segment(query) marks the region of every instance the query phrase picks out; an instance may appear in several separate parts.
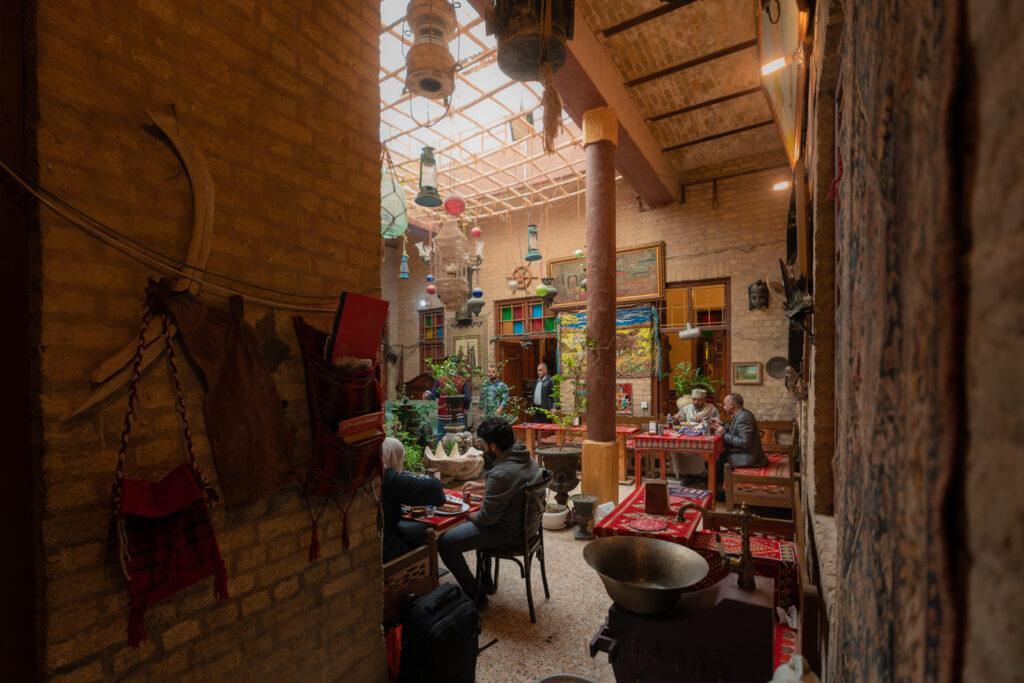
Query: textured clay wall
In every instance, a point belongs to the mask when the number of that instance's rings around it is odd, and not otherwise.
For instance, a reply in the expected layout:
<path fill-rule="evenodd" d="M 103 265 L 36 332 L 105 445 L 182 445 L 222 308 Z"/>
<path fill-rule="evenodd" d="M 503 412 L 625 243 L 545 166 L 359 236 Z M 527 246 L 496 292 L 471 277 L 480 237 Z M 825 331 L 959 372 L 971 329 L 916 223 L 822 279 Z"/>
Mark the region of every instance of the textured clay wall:
<path fill-rule="evenodd" d="M 731 313 L 732 361 L 767 361 L 771 356 L 786 355 L 787 323 L 778 300 L 772 296 L 768 310 L 749 311 L 746 287 L 756 279 L 779 279 L 778 259 L 785 256 L 785 234 L 788 194 L 770 189 L 782 169 L 719 182 L 717 208 L 711 207 L 711 184 L 688 187 L 686 204 L 639 212 L 634 195 L 624 181 L 619 183 L 616 203 L 618 248 L 664 240 L 666 244 L 666 281 L 670 282 L 731 277 Z M 474 334 L 482 336 L 485 342 L 496 335 L 492 301 L 526 296 L 522 293 L 510 294 L 507 282 L 514 268 L 524 263 L 526 227 L 532 221 L 539 225 L 543 272 L 546 276 L 548 259 L 571 256 L 576 248 L 585 248 L 585 198 L 560 200 L 542 208 L 478 222 L 483 230 L 484 260 L 480 283 L 487 305 L 471 328 L 447 328 L 448 337 Z M 794 404 L 781 382 L 765 376 L 764 385 L 737 387 L 760 420 L 794 419 Z M 411 255 L 412 277 L 398 286 L 396 308 L 404 344 L 416 340 L 415 308 L 420 297 L 428 300 L 430 306 L 439 305 L 436 298 L 424 295 L 426 269 Z M 535 261 L 530 267 L 535 279 L 529 295 L 539 282 L 542 271 Z M 385 265 L 384 279 L 397 277 L 397 259 L 393 265 Z M 415 376 L 419 366 L 410 359 L 406 367 L 406 377 Z M 646 399 L 634 379 L 634 404 Z M 452 317 L 446 313 L 446 325 Z"/>
<path fill-rule="evenodd" d="M 207 269 L 278 290 L 335 298 L 341 289 L 366 291 L 379 281 L 378 9 L 375 2 L 244 0 L 205 2 L 194 0 L 44 0 L 33 5 L 36 132 L 39 181 L 56 195 L 142 243 L 180 260 L 186 252 L 192 224 L 192 194 L 179 160 L 159 134 L 148 133 L 146 109 L 167 111 L 173 103 L 179 122 L 207 158 L 216 190 L 214 230 Z M 149 641 L 136 651 L 125 646 L 128 606 L 123 576 L 104 571 L 110 494 L 127 397 L 124 390 L 75 420 L 64 418 L 90 394 L 89 374 L 137 334 L 145 281 L 156 272 L 90 238 L 43 209 L 38 215 L 41 258 L 36 271 L 41 332 L 38 363 L 39 398 L 43 413 L 41 563 L 45 609 L 43 671 L 53 681 L 144 680 L 382 680 L 384 659 L 379 627 L 381 574 L 374 502 L 360 494 L 349 511 L 351 549 L 342 552 L 340 513 L 331 508 L 321 529 L 323 560 L 307 562 L 310 525 L 296 485 L 237 513 L 215 507 L 213 519 L 229 574 L 230 601 L 215 603 L 209 579 L 155 606 L 146 617 Z M 157 479 L 184 460 L 182 438 L 165 363 L 160 361 L 144 374 L 127 471 L 132 478 Z M 244 315 L 259 331 L 290 421 L 300 429 L 295 451 L 300 468 L 309 460 L 309 432 L 303 377 L 289 312 L 249 303 Z M 192 368 L 180 362 L 200 467 L 218 484 L 201 409 L 203 395 Z M 203 302 L 224 307 L 224 299 L 205 289 Z M 326 329 L 330 315 L 306 316 L 314 324 Z"/>
<path fill-rule="evenodd" d="M 963 328 L 962 232 L 958 226 L 955 136 L 962 132 L 955 117 L 957 22 L 953 3 L 935 3 L 906 13 L 896 2 L 847 3 L 840 140 L 843 174 L 839 190 L 841 211 L 836 228 L 836 454 L 837 591 L 831 622 L 829 681 L 902 680 L 927 681 L 950 680 L 956 675 L 960 611 L 958 595 L 965 579 L 957 570 L 958 543 L 955 463 L 965 455 L 960 438 L 963 423 L 962 360 L 958 344 L 971 331 Z"/>
<path fill-rule="evenodd" d="M 965 178 L 972 246 L 968 260 L 970 295 L 966 343 L 967 404 L 969 408 L 969 458 L 964 469 L 969 562 L 966 626 L 964 649 L 964 680 L 1019 681 L 1024 677 L 1024 595 L 1021 590 L 1020 567 L 1024 564 L 1024 462 L 1021 453 L 1024 433 L 1019 397 L 1024 375 L 1024 272 L 1019 265 L 1024 243 L 1021 147 L 1024 143 L 1024 130 L 1019 113 L 1024 105 L 1019 83 L 1024 71 L 1024 4 L 983 1 L 967 3 L 967 38 L 973 59 L 974 109 L 972 125 L 974 161 Z"/>

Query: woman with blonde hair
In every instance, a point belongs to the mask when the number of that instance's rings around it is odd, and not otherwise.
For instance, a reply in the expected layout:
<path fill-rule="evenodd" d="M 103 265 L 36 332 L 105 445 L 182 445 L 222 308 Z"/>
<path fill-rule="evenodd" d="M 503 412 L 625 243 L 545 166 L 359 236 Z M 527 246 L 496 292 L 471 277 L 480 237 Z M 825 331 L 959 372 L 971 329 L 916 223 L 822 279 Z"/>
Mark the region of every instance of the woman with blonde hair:
<path fill-rule="evenodd" d="M 385 563 L 423 544 L 426 525 L 401 519 L 401 505 L 443 505 L 446 499 L 443 487 L 438 479 L 404 472 L 405 448 L 398 439 L 387 437 L 382 444 L 382 458 L 384 469 L 382 484 L 381 501 L 384 520 L 382 558 Z"/>

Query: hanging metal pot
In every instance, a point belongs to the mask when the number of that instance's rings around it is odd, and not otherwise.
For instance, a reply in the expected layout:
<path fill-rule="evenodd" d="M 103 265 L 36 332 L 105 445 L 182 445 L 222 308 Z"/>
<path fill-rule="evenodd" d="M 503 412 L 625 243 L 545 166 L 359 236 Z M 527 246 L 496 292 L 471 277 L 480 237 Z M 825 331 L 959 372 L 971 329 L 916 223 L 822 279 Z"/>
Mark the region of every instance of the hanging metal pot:
<path fill-rule="evenodd" d="M 541 81 L 541 64 L 545 62 L 556 72 L 565 62 L 567 51 L 566 42 L 573 38 L 574 22 L 574 0 L 496 0 L 493 7 L 488 7 L 485 14 L 486 34 L 496 35 L 498 46 L 498 64 L 501 71 L 514 80 L 525 81 Z"/>

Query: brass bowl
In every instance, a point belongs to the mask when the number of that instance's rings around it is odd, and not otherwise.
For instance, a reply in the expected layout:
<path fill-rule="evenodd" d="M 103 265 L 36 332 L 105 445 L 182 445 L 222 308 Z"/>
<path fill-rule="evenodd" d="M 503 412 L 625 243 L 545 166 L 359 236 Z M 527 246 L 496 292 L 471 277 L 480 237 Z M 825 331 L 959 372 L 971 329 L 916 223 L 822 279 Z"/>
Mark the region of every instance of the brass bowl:
<path fill-rule="evenodd" d="M 638 614 L 649 615 L 662 614 L 677 606 L 685 589 L 700 582 L 708 573 L 709 565 L 703 557 L 687 547 L 664 540 L 635 536 L 621 536 L 597 539 L 584 548 L 584 559 L 600 576 L 609 595 L 618 606 Z"/>

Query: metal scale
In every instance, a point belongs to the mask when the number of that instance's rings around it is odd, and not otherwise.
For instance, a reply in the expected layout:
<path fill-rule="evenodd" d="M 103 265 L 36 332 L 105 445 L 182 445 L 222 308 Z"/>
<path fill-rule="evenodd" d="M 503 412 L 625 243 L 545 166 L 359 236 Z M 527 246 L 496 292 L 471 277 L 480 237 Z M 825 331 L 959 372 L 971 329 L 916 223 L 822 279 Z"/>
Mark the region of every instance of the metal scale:
<path fill-rule="evenodd" d="M 648 597 L 648 603 L 629 602 L 620 595 L 612 595 L 616 602 L 609 610 L 608 617 L 589 645 L 591 658 L 601 651 L 607 653 L 618 683 L 720 682 L 737 683 L 769 681 L 773 676 L 774 583 L 770 578 L 754 576 L 749 540 L 751 520 L 758 518 L 743 505 L 738 513 L 729 514 L 740 518 L 742 533 L 742 552 L 739 556 L 727 554 L 719 544 L 723 565 L 730 573 L 711 587 L 682 593 L 674 602 L 672 592 L 661 591 L 671 602 L 656 605 L 651 602 L 653 580 L 642 589 Z M 662 558 L 628 558 L 641 571 L 650 571 L 648 566 Z M 620 572 L 630 563 L 622 561 L 620 549 L 619 559 L 607 558 Z M 588 562 L 600 573 L 610 594 L 613 590 L 606 575 L 588 557 Z M 689 509 L 697 509 L 704 515 L 709 513 L 699 506 L 690 503 L 679 510 L 680 517 Z M 662 559 L 677 563 L 678 550 L 664 548 L 676 557 Z M 628 609 L 623 603 L 641 611 L 658 613 L 644 614 Z M 676 545 L 661 540 L 664 546 Z M 624 540 L 638 537 L 618 537 Z"/>

